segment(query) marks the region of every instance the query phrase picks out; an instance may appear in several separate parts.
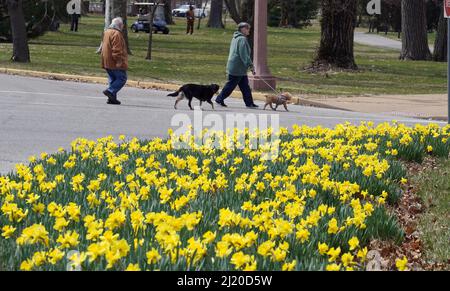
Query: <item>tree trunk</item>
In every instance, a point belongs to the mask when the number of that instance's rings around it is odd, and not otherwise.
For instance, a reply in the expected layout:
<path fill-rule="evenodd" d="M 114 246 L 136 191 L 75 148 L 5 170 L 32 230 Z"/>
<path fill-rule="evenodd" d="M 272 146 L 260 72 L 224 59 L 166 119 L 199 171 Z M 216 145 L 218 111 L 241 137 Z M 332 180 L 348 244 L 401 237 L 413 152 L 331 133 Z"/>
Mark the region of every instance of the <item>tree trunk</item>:
<path fill-rule="evenodd" d="M 403 60 L 431 60 L 431 53 L 428 45 L 427 32 L 426 9 L 425 0 L 402 0 L 402 51 L 400 57 Z"/>
<path fill-rule="evenodd" d="M 296 27 L 298 23 L 297 15 L 296 10 L 298 4 L 291 0 L 283 0 L 280 2 L 281 10 L 281 15 L 280 26 L 283 27 Z"/>
<path fill-rule="evenodd" d="M 113 7 L 114 3 L 113 0 L 105 0 L 105 27 L 103 28 L 107 29 L 111 23 L 113 18 L 112 15 Z"/>
<path fill-rule="evenodd" d="M 236 2 L 238 2 L 235 0 L 224 0 L 228 11 L 230 13 L 230 17 L 234 20 L 236 24 L 241 22 L 243 21 L 239 12 L 238 6 Z"/>
<path fill-rule="evenodd" d="M 164 0 L 164 11 L 165 21 L 170 25 L 175 24 L 173 19 L 172 12 L 173 7 L 172 6 L 172 0 Z"/>
<path fill-rule="evenodd" d="M 240 5 L 239 10 L 241 22 L 246 22 L 250 24 L 251 28 L 250 32 L 250 36 L 248 37 L 248 41 L 251 47 L 252 51 L 252 58 L 253 58 L 254 36 L 254 15 L 255 1 L 258 1 L 256 0 L 240 0 L 242 1 L 237 1 Z"/>
<path fill-rule="evenodd" d="M 152 54 L 153 36 L 153 29 L 151 25 L 150 28 L 149 37 L 147 53 L 146 59 L 148 60 L 152 60 Z M 148 7 L 150 8 L 149 15 L 149 23 L 152 24 L 154 19 L 155 14 L 158 7 L 159 2 L 156 3 L 158 4 L 151 6 Z"/>
<path fill-rule="evenodd" d="M 211 9 L 209 17 L 208 25 L 206 26 L 213 28 L 224 28 L 224 24 L 222 20 L 223 8 L 223 0 L 212 0 L 211 3 Z"/>
<path fill-rule="evenodd" d="M 127 12 L 127 0 L 112 0 L 113 4 L 113 13 L 112 18 L 121 17 L 123 20 L 124 27 L 123 28 L 123 35 L 126 43 L 128 54 L 132 54 L 129 44 L 128 33 Z"/>
<path fill-rule="evenodd" d="M 208 4 L 209 0 L 206 0 L 204 4 L 203 5 L 203 1 L 200 1 L 200 3 L 201 11 L 202 11 L 200 16 L 198 20 L 198 25 L 197 30 L 200 30 L 201 26 L 201 21 L 203 18 L 203 14 L 205 14 L 206 8 L 206 7 Z"/>
<path fill-rule="evenodd" d="M 101 54 L 102 50 L 103 38 L 104 34 L 104 30 L 108 29 L 111 23 L 113 18 L 112 19 L 113 3 L 114 5 L 113 0 L 104 0 L 104 14 L 105 16 L 104 29 L 102 32 L 101 38 L 101 42 L 96 52 L 97 54 Z"/>
<path fill-rule="evenodd" d="M 447 21 L 448 21 L 444 16 L 443 7 L 445 6 L 441 5 L 441 12 L 437 30 L 436 41 L 435 39 L 433 58 L 434 61 L 442 62 L 446 62 L 447 60 Z M 442 1 L 439 2 L 442 4 Z"/>
<path fill-rule="evenodd" d="M 334 66 L 347 69 L 357 69 L 354 57 L 354 30 L 357 18 L 357 0 L 322 0 L 321 40 L 317 56 L 315 61 L 317 65 L 321 65 Z"/>
<path fill-rule="evenodd" d="M 10 17 L 11 29 L 13 41 L 13 54 L 11 59 L 15 62 L 30 62 L 30 56 L 26 28 L 25 20 L 22 3 L 22 0 L 7 0 L 7 5 L 8 13 Z"/>

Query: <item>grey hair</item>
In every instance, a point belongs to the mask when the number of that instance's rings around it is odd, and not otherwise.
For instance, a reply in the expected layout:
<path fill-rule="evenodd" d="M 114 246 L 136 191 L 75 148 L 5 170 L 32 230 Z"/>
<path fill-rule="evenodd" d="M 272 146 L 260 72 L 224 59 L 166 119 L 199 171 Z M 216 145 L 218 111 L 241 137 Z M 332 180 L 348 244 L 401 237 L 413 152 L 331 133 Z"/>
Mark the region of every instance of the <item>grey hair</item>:
<path fill-rule="evenodd" d="M 244 28 L 246 27 L 250 29 L 251 27 L 252 26 L 248 23 L 246 22 L 242 22 L 238 24 L 238 30 L 240 31 Z"/>
<path fill-rule="evenodd" d="M 121 17 L 117 17 L 113 19 L 111 23 L 110 28 L 116 29 L 120 29 L 120 26 L 123 25 L 123 19 Z"/>

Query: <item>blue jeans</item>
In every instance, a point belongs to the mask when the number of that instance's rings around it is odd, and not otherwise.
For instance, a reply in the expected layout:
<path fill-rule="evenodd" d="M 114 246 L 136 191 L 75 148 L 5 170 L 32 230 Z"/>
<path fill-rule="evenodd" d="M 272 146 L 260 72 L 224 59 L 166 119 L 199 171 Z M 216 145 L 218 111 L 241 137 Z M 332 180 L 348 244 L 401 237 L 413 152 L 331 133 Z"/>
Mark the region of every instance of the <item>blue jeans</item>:
<path fill-rule="evenodd" d="M 111 93 L 116 97 L 117 97 L 117 93 L 124 87 L 127 81 L 127 72 L 124 70 L 113 70 L 107 69 L 108 78 L 109 82 L 109 86 L 107 90 Z"/>
<path fill-rule="evenodd" d="M 218 102 L 222 102 L 231 95 L 234 90 L 238 85 L 243 95 L 244 101 L 246 105 L 246 106 L 250 106 L 254 104 L 251 88 L 250 88 L 248 76 L 236 76 L 228 75 L 228 81 L 219 95 L 216 100 Z"/>

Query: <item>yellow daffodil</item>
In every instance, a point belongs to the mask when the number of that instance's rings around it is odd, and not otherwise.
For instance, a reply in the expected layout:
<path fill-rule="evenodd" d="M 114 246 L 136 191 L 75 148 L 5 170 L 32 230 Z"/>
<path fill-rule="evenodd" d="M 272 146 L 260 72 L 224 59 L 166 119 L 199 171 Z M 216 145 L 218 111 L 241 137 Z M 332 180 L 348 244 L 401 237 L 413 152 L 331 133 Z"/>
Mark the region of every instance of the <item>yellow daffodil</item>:
<path fill-rule="evenodd" d="M 327 244 L 325 243 L 319 243 L 318 246 L 318 250 L 321 255 L 324 255 L 328 253 L 329 248 Z"/>
<path fill-rule="evenodd" d="M 16 228 L 13 227 L 9 225 L 7 225 L 2 228 L 2 234 L 1 234 L 5 239 L 9 239 L 14 233 L 16 229 Z"/>
<path fill-rule="evenodd" d="M 396 266 L 399 271 L 406 271 L 407 269 L 408 259 L 405 257 L 401 258 L 403 259 L 396 259 Z"/>
<path fill-rule="evenodd" d="M 336 261 L 336 260 L 339 256 L 341 252 L 341 248 L 339 246 L 338 248 L 334 249 L 336 248 L 330 248 L 327 253 L 327 254 L 329 257 L 329 262 L 333 262 Z"/>
<path fill-rule="evenodd" d="M 359 241 L 357 237 L 352 237 L 348 242 L 348 243 L 350 247 L 350 251 L 355 250 L 358 246 L 359 248 Z"/>
<path fill-rule="evenodd" d="M 151 265 L 158 263 L 161 260 L 161 256 L 158 251 L 159 250 L 153 249 L 149 251 L 146 254 L 147 259 L 147 263 Z"/>
<path fill-rule="evenodd" d="M 139 264 L 134 264 L 130 263 L 126 269 L 125 271 L 141 271 L 140 266 L 139 268 Z"/>
<path fill-rule="evenodd" d="M 296 267 L 297 263 L 296 259 L 295 261 L 294 259 L 291 263 L 287 263 L 283 264 L 282 269 L 282 271 L 294 271 Z"/>
<path fill-rule="evenodd" d="M 326 266 L 326 271 L 340 271 L 341 267 L 340 265 L 336 264 L 331 264 Z"/>
<path fill-rule="evenodd" d="M 339 230 L 339 228 L 337 224 L 337 220 L 334 218 L 333 218 L 329 221 L 328 226 L 328 234 L 336 234 Z"/>

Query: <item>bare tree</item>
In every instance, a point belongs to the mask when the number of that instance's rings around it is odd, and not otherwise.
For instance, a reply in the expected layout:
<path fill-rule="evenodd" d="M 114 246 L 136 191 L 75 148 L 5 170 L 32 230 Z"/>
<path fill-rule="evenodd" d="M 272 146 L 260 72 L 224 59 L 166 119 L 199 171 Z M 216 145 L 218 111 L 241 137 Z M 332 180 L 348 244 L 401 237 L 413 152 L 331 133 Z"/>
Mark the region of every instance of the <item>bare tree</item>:
<path fill-rule="evenodd" d="M 426 5 L 425 0 L 402 0 L 402 51 L 400 57 L 403 60 L 431 60 L 431 53 L 428 44 L 426 12 Z"/>
<path fill-rule="evenodd" d="M 13 43 L 13 54 L 11 59 L 16 62 L 30 62 L 30 55 L 27 36 L 26 26 L 22 3 L 22 0 L 6 0 L 7 7 L 10 18 L 11 28 Z"/>
<path fill-rule="evenodd" d="M 114 1 L 112 0 L 105 0 L 105 29 L 107 29 L 111 23 L 113 18 L 113 12 Z"/>
<path fill-rule="evenodd" d="M 104 34 L 104 30 L 108 29 L 112 21 L 113 17 L 113 13 L 114 1 L 112 0 L 104 0 L 104 12 L 105 18 L 104 29 L 102 32 L 101 38 L 101 42 L 96 52 L 98 54 L 100 54 L 102 51 L 103 38 Z"/>
<path fill-rule="evenodd" d="M 251 33 L 249 39 L 249 43 L 253 52 L 254 36 L 254 10 L 255 0 L 224 0 L 226 6 L 231 18 L 236 22 L 234 23 L 246 22 L 251 25 Z"/>
<path fill-rule="evenodd" d="M 164 0 L 164 12 L 165 20 L 167 23 L 168 24 L 175 24 L 173 19 L 172 12 L 173 7 L 172 6 L 172 2 L 174 1 L 168 0 Z"/>
<path fill-rule="evenodd" d="M 211 3 L 211 9 L 207 26 L 213 28 L 224 28 L 224 24 L 222 19 L 223 13 L 223 5 L 224 1 L 222 0 L 212 0 Z"/>
<path fill-rule="evenodd" d="M 446 62 L 448 57 L 447 54 L 447 21 L 448 21 L 444 16 L 444 10 L 443 12 L 444 7 L 442 2 L 444 2 L 442 0 L 438 2 L 441 4 L 441 14 L 439 20 L 436 37 L 434 46 L 433 59 L 435 61 L 442 62 Z"/>
<path fill-rule="evenodd" d="M 281 15 L 280 24 L 281 27 L 296 26 L 297 20 L 296 9 L 296 5 L 295 1 L 289 0 L 280 0 Z"/>
<path fill-rule="evenodd" d="M 112 14 L 113 12 L 112 18 L 119 17 L 123 18 L 122 19 L 124 24 L 123 29 L 123 33 L 127 48 L 128 52 L 128 54 L 132 54 L 129 44 L 128 32 L 127 13 L 127 0 L 112 0 L 113 4 L 112 9 Z"/>
<path fill-rule="evenodd" d="M 243 21 L 243 20 L 239 11 L 240 11 L 240 7 L 241 1 L 237 0 L 224 0 L 228 11 L 230 13 L 230 17 L 236 22 L 234 23 L 239 23 Z"/>
<path fill-rule="evenodd" d="M 197 30 L 200 30 L 201 26 L 201 20 L 203 19 L 203 15 L 205 15 L 206 8 L 208 4 L 209 0 L 206 0 L 205 4 L 203 6 L 203 1 L 200 1 L 200 6 L 201 8 L 202 6 L 201 15 L 199 15 L 198 24 Z"/>
<path fill-rule="evenodd" d="M 161 2 L 163 2 L 163 0 L 159 0 L 155 3 L 154 1 L 150 6 L 149 4 L 149 18 L 150 28 L 148 46 L 146 59 L 148 60 L 152 60 L 152 56 L 153 38 L 153 25 L 154 18 L 156 11 L 160 5 L 165 5 Z"/>
<path fill-rule="evenodd" d="M 357 18 L 357 0 L 322 0 L 321 40 L 317 56 L 315 62 L 316 67 L 324 65 L 329 66 L 334 66 L 347 69 L 357 69 L 354 57 L 354 31 Z"/>

